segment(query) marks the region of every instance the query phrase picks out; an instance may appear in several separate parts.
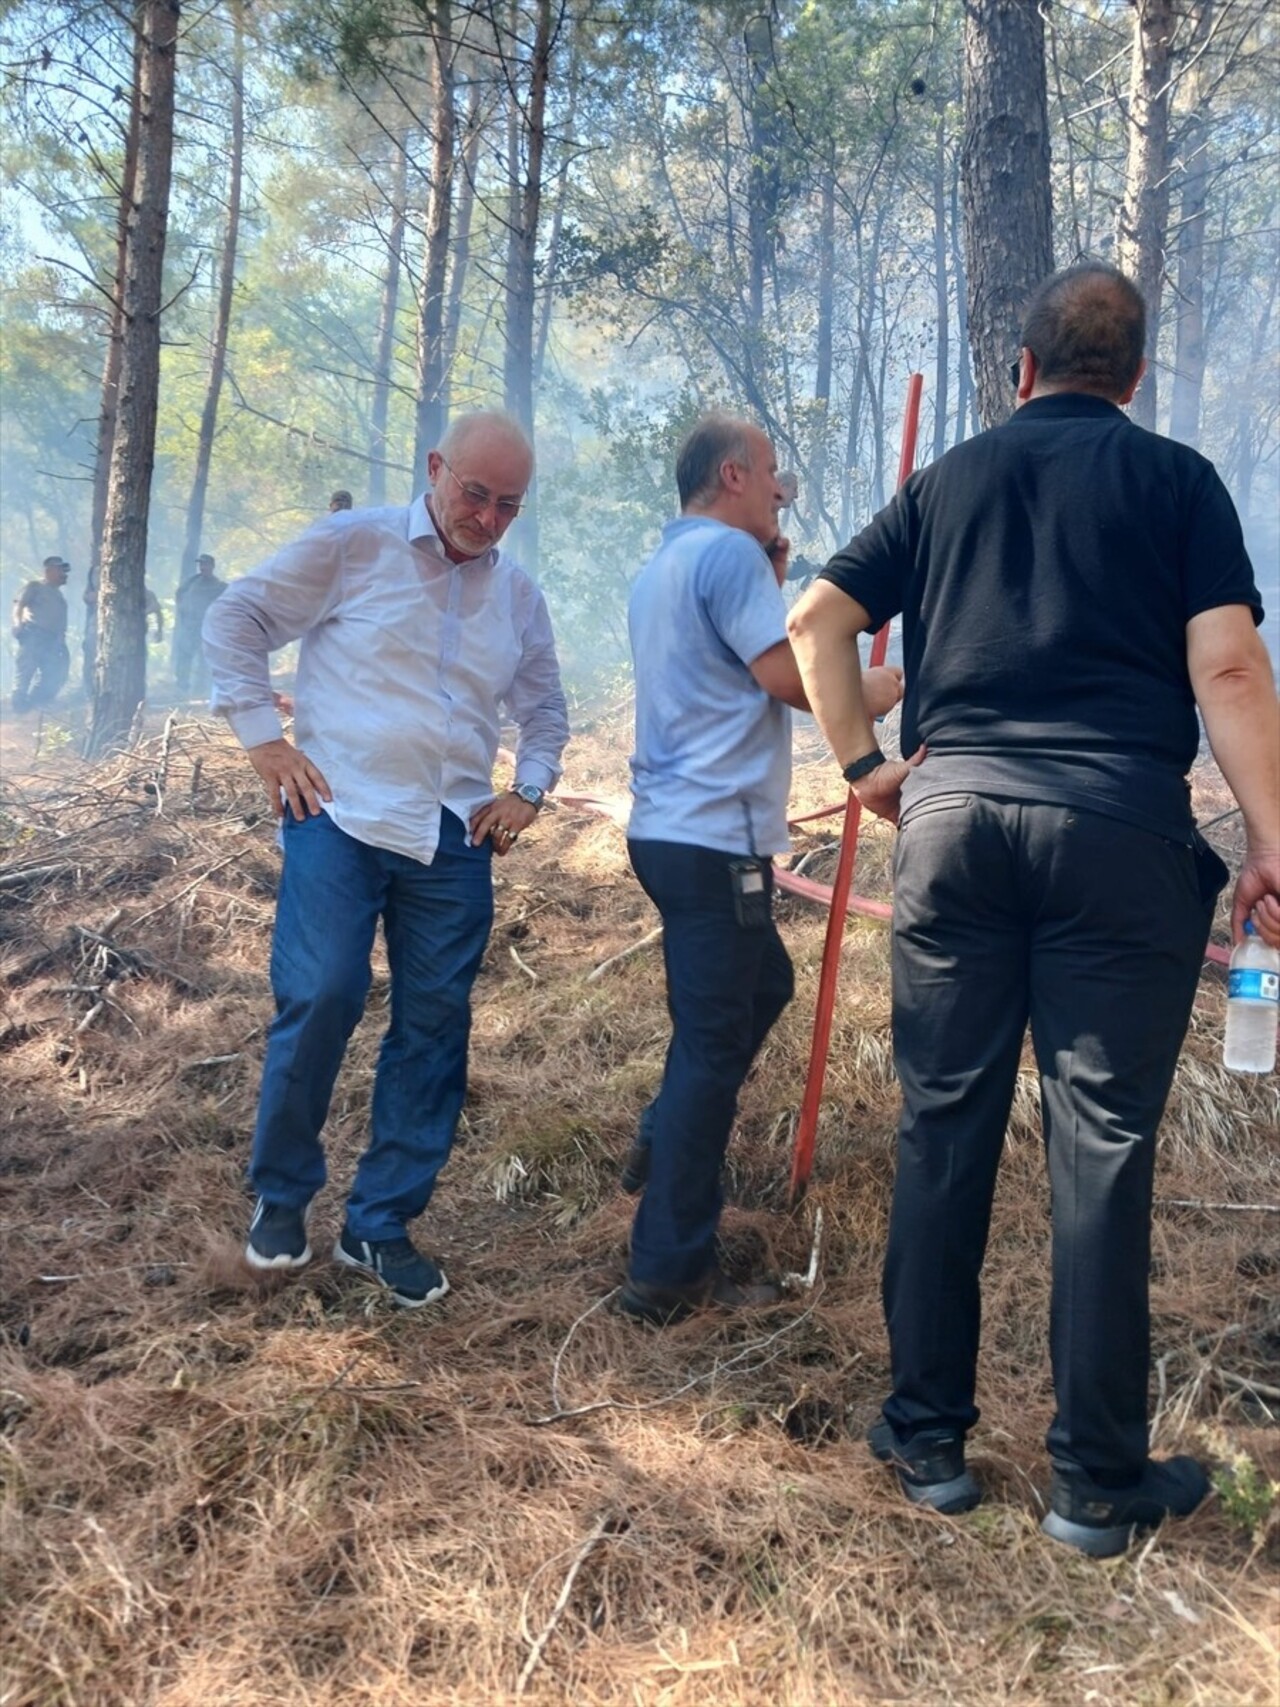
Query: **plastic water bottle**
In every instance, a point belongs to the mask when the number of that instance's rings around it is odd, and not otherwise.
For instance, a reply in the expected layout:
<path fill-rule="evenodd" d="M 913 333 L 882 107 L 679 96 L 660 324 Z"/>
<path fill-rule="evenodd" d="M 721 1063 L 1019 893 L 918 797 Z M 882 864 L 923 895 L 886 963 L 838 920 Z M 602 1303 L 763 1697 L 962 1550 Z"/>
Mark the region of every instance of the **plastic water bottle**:
<path fill-rule="evenodd" d="M 1223 1059 L 1225 1068 L 1238 1072 L 1268 1073 L 1275 1068 L 1277 1048 L 1277 1018 L 1280 1013 L 1280 951 L 1268 947 L 1257 934 L 1252 920 L 1245 920 L 1243 941 L 1233 950 L 1229 963 L 1228 1000 Z"/>

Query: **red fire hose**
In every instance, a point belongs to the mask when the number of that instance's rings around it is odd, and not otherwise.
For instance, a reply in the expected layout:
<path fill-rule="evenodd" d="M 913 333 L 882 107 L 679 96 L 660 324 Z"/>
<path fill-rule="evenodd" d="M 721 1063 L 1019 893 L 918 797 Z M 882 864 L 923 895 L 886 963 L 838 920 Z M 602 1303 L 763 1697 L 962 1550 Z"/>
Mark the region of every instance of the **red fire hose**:
<path fill-rule="evenodd" d="M 861 812 L 860 803 L 851 789 L 847 799 L 841 845 L 833 887 L 821 968 L 807 1078 L 793 1148 L 789 1201 L 793 1206 L 806 1189 L 812 1168 L 817 1128 L 828 1057 L 841 950 L 855 864 Z M 900 488 L 914 469 L 923 375 L 917 373 L 910 375 L 905 406 L 897 484 Z M 887 623 L 873 636 L 870 657 L 872 667 L 883 663 L 889 642 L 889 627 Z M 879 917 L 888 917 L 890 909 L 882 903 L 864 902 L 855 909 Z"/>

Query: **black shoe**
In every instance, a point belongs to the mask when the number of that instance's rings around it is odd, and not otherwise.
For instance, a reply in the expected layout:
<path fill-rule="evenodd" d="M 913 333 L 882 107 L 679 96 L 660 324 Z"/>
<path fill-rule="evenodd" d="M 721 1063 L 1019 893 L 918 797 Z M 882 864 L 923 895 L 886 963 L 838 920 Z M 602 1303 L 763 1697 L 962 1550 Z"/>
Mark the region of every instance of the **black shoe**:
<path fill-rule="evenodd" d="M 245 1257 L 252 1267 L 262 1270 L 293 1269 L 304 1267 L 312 1256 L 305 1227 L 305 1210 L 292 1207 L 271 1204 L 259 1196 L 250 1225 Z"/>
<path fill-rule="evenodd" d="M 630 1149 L 622 1167 L 619 1181 L 622 1192 L 632 1195 L 638 1193 L 647 1185 L 650 1169 L 651 1150 L 649 1144 L 637 1140 Z"/>
<path fill-rule="evenodd" d="M 377 1241 L 360 1240 L 344 1229 L 332 1252 L 337 1261 L 369 1275 L 389 1290 L 395 1304 L 407 1308 L 416 1308 L 440 1300 L 449 1290 L 448 1280 L 435 1262 L 421 1254 L 407 1237 Z"/>
<path fill-rule="evenodd" d="M 1154 1528 L 1170 1516 L 1183 1517 L 1195 1511 L 1212 1489 L 1202 1464 L 1188 1455 L 1162 1461 L 1148 1460 L 1140 1477 L 1131 1487 L 1107 1488 L 1094 1481 L 1086 1472 L 1054 1467 L 1049 1511 L 1041 1527 L 1052 1538 L 1093 1557 L 1109 1557 L 1126 1551 L 1136 1530 Z"/>
<path fill-rule="evenodd" d="M 878 1461 L 892 1464 L 903 1492 L 912 1503 L 927 1506 L 949 1516 L 972 1510 L 982 1499 L 982 1489 L 966 1468 L 964 1438 L 957 1430 L 943 1428 L 919 1430 L 904 1443 L 900 1441 L 890 1423 L 883 1418 L 868 1431 L 867 1444 Z"/>
<path fill-rule="evenodd" d="M 698 1311 L 708 1309 L 739 1310 L 759 1308 L 777 1304 L 782 1298 L 781 1287 L 770 1282 L 743 1286 L 730 1280 L 717 1266 L 697 1283 L 676 1287 L 663 1287 L 628 1279 L 619 1292 L 616 1307 L 618 1312 L 657 1326 L 671 1325 Z"/>

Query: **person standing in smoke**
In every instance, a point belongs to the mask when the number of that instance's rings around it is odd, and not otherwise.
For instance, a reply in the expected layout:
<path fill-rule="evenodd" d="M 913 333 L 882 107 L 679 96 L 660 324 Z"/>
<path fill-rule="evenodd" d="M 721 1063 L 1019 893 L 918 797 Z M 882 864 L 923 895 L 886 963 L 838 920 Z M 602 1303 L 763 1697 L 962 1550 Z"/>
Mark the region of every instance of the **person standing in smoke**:
<path fill-rule="evenodd" d="M 208 609 L 204 631 L 217 711 L 226 715 L 281 818 L 284 859 L 271 961 L 276 1016 L 269 1034 L 249 1173 L 258 1196 L 245 1254 L 255 1270 L 293 1270 L 311 1260 L 306 1210 L 327 1176 L 321 1134 L 338 1069 L 370 988 L 370 955 L 381 919 L 390 969 L 390 1021 L 377 1062 L 369 1143 L 356 1169 L 334 1258 L 382 1283 L 401 1307 L 429 1305 L 449 1290 L 443 1270 L 409 1239 L 408 1223 L 423 1213 L 450 1152 L 466 1089 L 471 993 L 493 917 L 492 855 L 508 856 L 557 780 L 569 723 L 544 596 L 498 542 L 521 511 L 533 471 L 533 449 L 515 420 L 491 411 L 456 419 L 427 460 L 430 491 L 407 505 L 335 512 L 238 581 Z M 294 745 L 284 738 L 271 690 L 269 653 L 299 639 Z M 511 786 L 494 797 L 492 774 L 504 714 L 518 727 Z"/>
<path fill-rule="evenodd" d="M 671 1037 L 660 1090 L 641 1118 L 637 1140 L 623 1168 L 623 1188 L 642 1192 L 632 1231 L 629 1273 L 619 1296 L 620 1311 L 661 1326 L 700 1308 L 736 1309 L 777 1300 L 777 1286 L 739 1284 L 720 1271 L 714 1247 L 722 1203 L 721 1173 L 741 1087 L 759 1050 L 793 993 L 792 967 L 773 918 L 773 854 L 786 849 L 792 741 L 789 707 L 808 708 L 786 633 L 786 610 L 781 591 L 790 545 L 777 531 L 784 495 L 771 442 L 758 425 L 712 414 L 697 422 L 677 453 L 676 478 L 682 512 L 634 583 L 628 613 L 636 683 L 636 735 L 628 850 L 637 877 L 661 915 Z M 900 671 L 879 668 L 868 675 L 872 705 L 886 711 L 901 695 Z"/>
<path fill-rule="evenodd" d="M 14 603 L 11 629 L 15 643 L 17 667 L 12 704 L 16 713 L 53 703 L 68 677 L 71 659 L 66 643 L 68 610 L 63 590 L 71 568 L 61 556 L 51 555 L 42 560 L 42 577 L 27 584 Z"/>
<path fill-rule="evenodd" d="M 175 621 L 172 651 L 172 666 L 175 685 L 180 695 L 188 697 L 194 672 L 196 693 L 202 698 L 207 691 L 209 678 L 201 648 L 201 631 L 206 614 L 214 602 L 226 591 L 227 583 L 215 576 L 216 562 L 211 554 L 201 554 L 198 559 L 197 571 L 179 586 L 175 599 Z"/>

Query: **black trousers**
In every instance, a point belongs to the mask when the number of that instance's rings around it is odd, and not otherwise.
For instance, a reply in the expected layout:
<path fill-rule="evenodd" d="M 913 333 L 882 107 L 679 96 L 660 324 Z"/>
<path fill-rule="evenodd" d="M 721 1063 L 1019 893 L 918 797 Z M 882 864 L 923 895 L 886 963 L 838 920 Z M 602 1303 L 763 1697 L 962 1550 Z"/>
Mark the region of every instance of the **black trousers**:
<path fill-rule="evenodd" d="M 1150 1218 L 1155 1138 L 1188 1021 L 1212 912 L 1212 896 L 1196 851 L 1122 822 L 1074 809 L 950 794 L 921 803 L 900 833 L 895 856 L 893 947 L 893 1043 L 904 1100 L 883 1289 L 891 1347 L 893 1390 L 884 1414 L 902 1437 L 928 1426 L 972 1427 L 980 1319 L 980 1280 L 996 1177 L 1025 1029 L 1029 1020 L 1041 1084 L 1042 1118 L 1052 1196 L 1051 1350 L 1057 1411 L 1047 1438 L 1051 1457 L 1065 1467 L 1116 1473 L 1138 1468 L 1147 1456 Z"/>
<path fill-rule="evenodd" d="M 794 993 L 792 966 L 772 917 L 773 868 L 765 861 L 762 872 L 768 904 L 756 923 L 744 923 L 736 916 L 731 855 L 706 847 L 637 839 L 627 844 L 634 871 L 663 918 L 668 1004 L 672 1029 L 661 1087 L 643 1122 L 651 1150 L 649 1177 L 636 1214 L 631 1240 L 630 1277 L 659 1286 L 680 1286 L 701 1280 L 715 1260 L 715 1237 L 722 1206 L 721 1174 L 740 1090 L 759 1048 Z"/>

